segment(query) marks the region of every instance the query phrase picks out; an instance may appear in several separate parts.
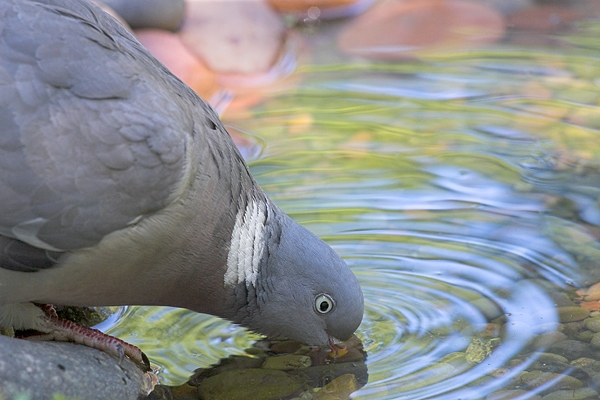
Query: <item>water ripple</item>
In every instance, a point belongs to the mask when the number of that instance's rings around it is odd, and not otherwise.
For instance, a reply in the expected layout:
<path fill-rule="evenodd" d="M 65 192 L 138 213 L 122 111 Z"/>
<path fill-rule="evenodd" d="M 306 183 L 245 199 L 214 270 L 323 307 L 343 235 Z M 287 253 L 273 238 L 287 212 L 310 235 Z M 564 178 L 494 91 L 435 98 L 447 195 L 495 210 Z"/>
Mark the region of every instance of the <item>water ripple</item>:
<path fill-rule="evenodd" d="M 345 65 L 308 69 L 298 87 L 267 100 L 239 130 L 259 139 L 262 146 L 250 168 L 260 185 L 284 211 L 328 242 L 355 272 L 365 293 L 365 318 L 357 333 L 368 355 L 369 382 L 353 396 L 366 399 L 478 399 L 505 386 L 538 358 L 537 335 L 556 331 L 558 320 L 553 295 L 585 280 L 596 267 L 600 252 L 597 227 L 600 216 L 598 203 L 597 132 L 597 99 L 596 70 L 578 75 L 587 62 L 565 55 L 502 49 L 477 52 L 455 52 L 439 58 L 438 62 L 395 65 Z M 117 323 L 112 333 L 140 345 L 160 367 L 162 383 L 182 383 L 195 368 L 207 366 L 231 354 L 242 354 L 256 337 L 223 321 L 179 310 L 156 308 L 133 308 L 126 313 L 127 324 Z"/>
<path fill-rule="evenodd" d="M 401 395 L 404 400 L 431 397 L 444 398 L 444 393 L 450 393 L 447 398 L 459 398 L 472 389 L 465 386 L 501 368 L 539 334 L 554 326 L 557 322 L 552 302 L 544 291 L 534 283 L 526 280 L 517 281 L 514 271 L 506 276 L 485 266 L 470 266 L 438 260 L 429 261 L 409 259 L 400 260 L 380 259 L 376 268 L 355 265 L 364 262 L 370 263 L 377 256 L 370 254 L 353 258 L 351 263 L 365 290 L 366 316 L 359 332 L 369 356 L 368 360 L 370 383 L 356 394 L 357 398 L 370 398 L 374 395 L 388 397 Z M 464 354 L 474 338 L 485 337 L 489 320 L 498 317 L 505 319 L 500 336 L 503 340 L 480 364 L 466 361 Z M 476 388 L 481 392 L 490 391 L 519 372 L 516 368 L 502 379 L 490 382 L 488 388 Z M 398 265 L 399 260 L 408 270 L 382 268 L 382 264 Z M 508 266 L 500 271 L 513 271 Z"/>

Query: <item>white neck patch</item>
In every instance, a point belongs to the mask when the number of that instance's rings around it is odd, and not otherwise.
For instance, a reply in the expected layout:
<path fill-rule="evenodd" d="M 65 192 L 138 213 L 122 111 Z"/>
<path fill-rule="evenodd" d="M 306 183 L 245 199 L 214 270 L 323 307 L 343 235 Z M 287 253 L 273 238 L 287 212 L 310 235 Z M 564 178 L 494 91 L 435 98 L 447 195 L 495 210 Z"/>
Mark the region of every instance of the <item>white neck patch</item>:
<path fill-rule="evenodd" d="M 224 277 L 224 282 L 226 286 L 234 286 L 244 282 L 248 286 L 256 286 L 256 282 L 258 274 L 258 268 L 264 252 L 265 242 L 264 233 L 266 217 L 266 203 L 258 201 L 250 201 L 245 209 L 238 212 L 234 228 L 231 237 L 231 242 L 227 262 L 227 270 Z"/>

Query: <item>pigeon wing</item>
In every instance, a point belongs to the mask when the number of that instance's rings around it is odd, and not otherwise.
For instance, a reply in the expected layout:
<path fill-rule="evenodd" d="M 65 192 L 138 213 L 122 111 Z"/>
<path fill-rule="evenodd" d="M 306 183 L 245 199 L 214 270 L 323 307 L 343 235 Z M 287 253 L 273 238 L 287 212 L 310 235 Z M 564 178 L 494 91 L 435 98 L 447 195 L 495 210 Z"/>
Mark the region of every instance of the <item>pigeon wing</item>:
<path fill-rule="evenodd" d="M 176 198 L 186 172 L 186 146 L 194 130 L 193 117 L 184 114 L 190 97 L 201 107 L 207 107 L 160 64 L 118 23 L 92 6 L 76 2 L 66 10 L 60 6 L 65 1 L 35 3 L 15 1 L 0 4 L 0 205 L 0 252 L 11 253 L 13 269 L 20 270 L 20 264 L 43 268 L 58 252 L 93 246 L 109 233 L 126 227 L 144 216 L 162 209 Z M 163 69 L 165 74 L 147 73 L 157 68 Z M 168 88 L 181 88 L 180 93 Z"/>

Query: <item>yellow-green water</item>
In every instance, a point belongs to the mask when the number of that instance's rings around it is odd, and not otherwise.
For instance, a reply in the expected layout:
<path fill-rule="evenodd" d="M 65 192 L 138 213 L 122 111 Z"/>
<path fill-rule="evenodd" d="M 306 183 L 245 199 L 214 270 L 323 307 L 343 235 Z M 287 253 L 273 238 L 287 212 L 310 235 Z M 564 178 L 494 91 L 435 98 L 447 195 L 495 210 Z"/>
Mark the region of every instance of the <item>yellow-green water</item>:
<path fill-rule="evenodd" d="M 531 346 L 536 336 L 558 329 L 556 293 L 573 294 L 575 288 L 600 281 L 600 67 L 600 20 L 582 22 L 570 32 L 553 35 L 559 46 L 528 46 L 505 43 L 433 55 L 422 61 L 379 63 L 338 55 L 325 34 L 320 46 L 333 49 L 297 67 L 295 83 L 271 92 L 265 102 L 252 109 L 251 117 L 228 122 L 256 145 L 249 160 L 253 174 L 272 199 L 287 213 L 328 242 L 347 262 L 359 278 L 365 293 L 365 318 L 357 333 L 367 353 L 369 382 L 354 395 L 358 398 L 447 399 L 481 398 L 504 387 L 537 358 Z M 221 320 L 181 310 L 145 307 L 129 308 L 107 330 L 141 347 L 158 367 L 161 384 L 176 385 L 184 383 L 196 368 L 207 367 L 232 354 L 242 355 L 256 337 Z M 486 323 L 493 320 L 501 327 L 500 338 L 482 362 L 447 361 L 454 353 L 464 353 L 475 338 L 486 340 Z M 510 363 L 518 355 L 521 364 Z"/>

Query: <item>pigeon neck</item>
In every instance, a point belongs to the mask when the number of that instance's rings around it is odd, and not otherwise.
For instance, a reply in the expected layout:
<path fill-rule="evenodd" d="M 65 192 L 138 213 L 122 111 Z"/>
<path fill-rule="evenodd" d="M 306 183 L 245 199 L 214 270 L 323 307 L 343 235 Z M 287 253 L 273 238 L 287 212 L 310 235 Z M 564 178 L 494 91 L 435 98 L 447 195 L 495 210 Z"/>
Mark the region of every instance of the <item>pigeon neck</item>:
<path fill-rule="evenodd" d="M 245 207 L 240 209 L 237 214 L 234 227 L 231 234 L 231 239 L 227 261 L 227 269 L 224 276 L 224 285 L 227 287 L 232 287 L 243 283 L 247 285 L 256 286 L 256 282 L 265 250 L 266 223 L 270 212 L 268 203 L 262 200 L 254 198 L 249 200 Z"/>
<path fill-rule="evenodd" d="M 264 194 L 260 196 L 253 196 L 249 197 L 245 207 L 241 207 L 237 213 L 234 227 L 231 234 L 231 240 L 223 282 L 227 296 L 223 317 L 244 325 L 245 323 L 258 308 L 258 293 L 264 292 L 264 283 L 262 277 L 271 250 L 270 245 L 280 234 L 280 225 L 279 216 L 281 212 Z"/>

